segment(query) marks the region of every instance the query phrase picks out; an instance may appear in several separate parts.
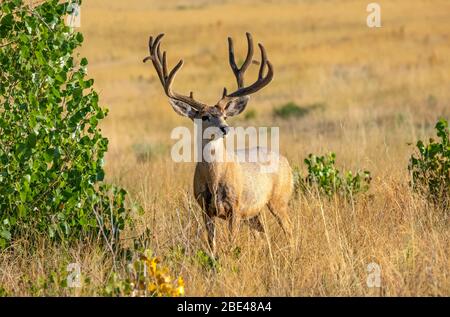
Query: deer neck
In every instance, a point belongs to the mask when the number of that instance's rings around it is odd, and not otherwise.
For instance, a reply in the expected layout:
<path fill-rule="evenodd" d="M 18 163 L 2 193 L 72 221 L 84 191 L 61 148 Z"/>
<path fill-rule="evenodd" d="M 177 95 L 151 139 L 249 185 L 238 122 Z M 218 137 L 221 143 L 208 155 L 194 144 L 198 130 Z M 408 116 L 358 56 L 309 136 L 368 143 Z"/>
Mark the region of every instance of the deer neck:
<path fill-rule="evenodd" d="M 234 154 L 226 152 L 224 139 L 218 139 L 216 140 L 204 140 L 202 145 L 202 149 L 203 153 L 210 152 L 214 155 L 219 155 L 223 159 L 218 159 L 208 160 L 203 157 L 202 161 L 198 163 L 206 175 L 208 180 L 213 184 L 218 183 L 236 173 L 239 168 L 239 165 Z M 228 154 L 228 157 L 224 156 Z"/>

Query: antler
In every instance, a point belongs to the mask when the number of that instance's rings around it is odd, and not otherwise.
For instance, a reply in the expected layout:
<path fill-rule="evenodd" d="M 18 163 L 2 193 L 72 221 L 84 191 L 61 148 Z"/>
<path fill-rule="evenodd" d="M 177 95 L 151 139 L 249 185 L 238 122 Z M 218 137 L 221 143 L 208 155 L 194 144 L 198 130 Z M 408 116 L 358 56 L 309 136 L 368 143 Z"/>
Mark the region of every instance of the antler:
<path fill-rule="evenodd" d="M 250 64 L 251 64 L 253 55 L 253 40 L 251 34 L 247 32 L 246 34 L 248 46 L 248 50 L 246 58 L 244 62 L 240 68 L 237 67 L 234 55 L 233 41 L 231 37 L 228 38 L 229 50 L 229 62 L 237 81 L 238 89 L 230 94 L 226 94 L 228 89 L 224 88 L 222 99 L 218 103 L 222 104 L 224 100 L 226 102 L 233 98 L 242 97 L 257 92 L 268 84 L 273 79 L 273 66 L 267 59 L 267 55 L 265 49 L 262 44 L 258 43 L 261 53 L 261 60 L 258 78 L 254 83 L 244 88 L 244 74 Z M 265 76 L 264 73 L 267 65 L 268 70 Z"/>
<path fill-rule="evenodd" d="M 171 86 L 176 74 L 183 65 L 183 60 L 180 60 L 172 70 L 168 73 L 167 65 L 166 50 L 161 55 L 160 46 L 160 41 L 165 34 L 161 33 L 154 39 L 150 35 L 149 42 L 149 48 L 150 56 L 146 57 L 143 61 L 144 63 L 150 59 L 151 59 L 165 92 L 168 97 L 174 99 L 181 101 L 188 104 L 195 109 L 200 110 L 207 105 L 197 101 L 193 98 L 193 92 L 190 92 L 190 96 L 181 95 L 171 90 Z"/>

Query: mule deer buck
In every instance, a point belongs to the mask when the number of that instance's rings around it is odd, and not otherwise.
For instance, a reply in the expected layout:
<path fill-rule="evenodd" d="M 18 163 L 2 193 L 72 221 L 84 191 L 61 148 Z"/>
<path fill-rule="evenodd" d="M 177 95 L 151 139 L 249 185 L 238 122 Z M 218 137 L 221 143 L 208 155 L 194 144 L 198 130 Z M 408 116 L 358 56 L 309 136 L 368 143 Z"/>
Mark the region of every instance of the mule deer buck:
<path fill-rule="evenodd" d="M 208 242 L 213 254 L 215 254 L 215 217 L 228 220 L 229 224 L 230 235 L 233 236 L 233 228 L 242 220 L 246 220 L 250 227 L 260 232 L 265 232 L 259 217 L 260 213 L 266 205 L 275 217 L 285 234 L 291 236 L 291 226 L 287 211 L 288 202 L 292 193 L 293 188 L 292 171 L 286 158 L 266 149 L 264 162 L 244 162 L 237 160 L 217 161 L 207 162 L 202 160 L 196 164 L 194 179 L 194 196 L 204 212 L 204 219 L 208 235 Z M 253 52 L 253 42 L 251 34 L 247 33 L 248 50 L 245 60 L 240 68 L 236 64 L 234 55 L 233 40 L 228 37 L 229 53 L 229 62 L 237 81 L 237 90 L 229 94 L 225 87 L 222 97 L 215 105 L 209 106 L 194 99 L 192 91 L 189 96 L 177 93 L 172 90 L 172 84 L 176 74 L 181 68 L 183 64 L 182 60 L 169 72 L 167 66 L 166 51 L 161 54 L 160 41 L 164 34 L 159 34 L 156 38 L 150 37 L 149 42 L 150 56 L 146 57 L 143 61 L 151 60 L 171 105 L 175 112 L 202 124 L 202 132 L 209 127 L 217 128 L 221 133 L 221 138 L 227 134 L 229 127 L 226 121 L 227 117 L 236 116 L 244 110 L 249 100 L 249 95 L 255 93 L 270 83 L 273 77 L 273 67 L 267 58 L 266 51 L 262 45 L 258 43 L 261 54 L 261 59 L 258 77 L 254 84 L 244 86 L 244 73 L 252 62 Z M 272 172 L 262 172 L 263 165 L 275 163 L 277 168 Z M 203 139 L 202 144 L 203 149 L 209 142 L 215 142 L 216 150 L 224 144 L 215 140 Z M 260 148 L 248 148 L 234 154 L 250 153 L 256 151 L 263 153 Z"/>

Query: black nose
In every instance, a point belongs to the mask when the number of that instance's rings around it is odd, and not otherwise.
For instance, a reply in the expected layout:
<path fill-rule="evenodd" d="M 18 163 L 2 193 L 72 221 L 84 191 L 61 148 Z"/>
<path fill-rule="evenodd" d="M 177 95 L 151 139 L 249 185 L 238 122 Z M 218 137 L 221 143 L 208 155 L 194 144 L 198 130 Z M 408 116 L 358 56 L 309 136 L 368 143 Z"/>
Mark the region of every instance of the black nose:
<path fill-rule="evenodd" d="M 220 127 L 221 132 L 222 130 L 223 135 L 225 135 L 229 132 L 230 128 L 227 126 L 223 127 Z"/>

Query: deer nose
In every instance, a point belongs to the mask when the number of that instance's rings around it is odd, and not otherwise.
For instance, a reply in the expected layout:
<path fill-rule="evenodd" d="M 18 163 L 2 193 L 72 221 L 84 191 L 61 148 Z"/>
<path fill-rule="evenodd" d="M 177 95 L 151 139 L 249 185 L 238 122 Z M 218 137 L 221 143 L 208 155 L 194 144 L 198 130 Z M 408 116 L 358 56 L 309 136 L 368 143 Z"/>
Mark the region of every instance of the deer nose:
<path fill-rule="evenodd" d="M 230 128 L 231 127 L 226 126 L 222 126 L 221 128 L 220 126 L 220 129 L 223 134 L 224 135 L 225 135 L 229 132 Z"/>

